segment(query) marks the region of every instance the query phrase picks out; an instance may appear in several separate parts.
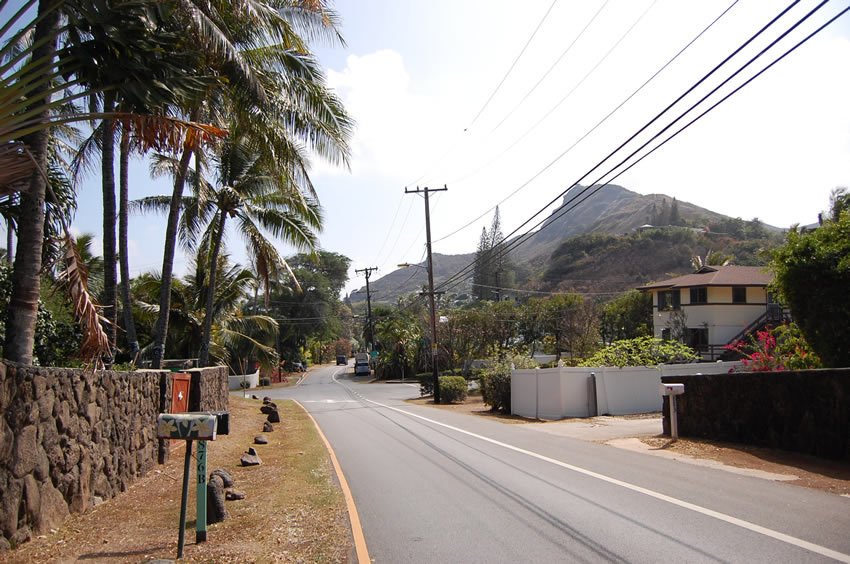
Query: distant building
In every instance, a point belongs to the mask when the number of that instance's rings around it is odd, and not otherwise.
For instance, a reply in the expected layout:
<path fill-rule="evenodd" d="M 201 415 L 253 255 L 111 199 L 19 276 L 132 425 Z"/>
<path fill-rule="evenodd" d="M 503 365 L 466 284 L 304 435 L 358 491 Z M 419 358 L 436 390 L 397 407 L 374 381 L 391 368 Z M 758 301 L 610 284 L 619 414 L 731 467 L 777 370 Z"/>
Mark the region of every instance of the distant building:
<path fill-rule="evenodd" d="M 655 337 L 668 339 L 677 337 L 700 352 L 705 360 L 715 360 L 724 354 L 726 345 L 739 340 L 771 323 L 781 322 L 786 315 L 780 305 L 773 302 L 767 288 L 773 277 L 764 267 L 734 266 L 705 266 L 691 274 L 640 286 L 638 290 L 651 293 L 653 297 L 653 327 Z"/>

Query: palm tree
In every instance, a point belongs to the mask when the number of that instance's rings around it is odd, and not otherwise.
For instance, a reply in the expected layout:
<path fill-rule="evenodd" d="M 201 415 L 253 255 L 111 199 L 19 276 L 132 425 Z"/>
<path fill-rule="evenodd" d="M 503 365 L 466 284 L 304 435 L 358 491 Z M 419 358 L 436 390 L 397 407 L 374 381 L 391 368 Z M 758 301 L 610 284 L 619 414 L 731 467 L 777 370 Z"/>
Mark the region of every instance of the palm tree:
<path fill-rule="evenodd" d="M 247 140 L 236 135 L 224 142 L 212 161 L 215 177 L 213 183 L 201 178 L 197 171 L 192 171 L 191 178 L 199 190 L 195 196 L 184 198 L 183 240 L 188 247 L 194 247 L 201 226 L 207 225 L 199 247 L 204 258 L 198 261 L 199 284 L 211 289 L 207 293 L 206 312 L 199 355 L 201 365 L 208 364 L 213 311 L 212 299 L 216 291 L 216 269 L 211 267 L 217 264 L 229 217 L 236 222 L 238 231 L 245 241 L 248 253 L 259 274 L 261 283 L 268 289 L 270 278 L 279 276 L 287 264 L 264 233 L 264 229 L 276 238 L 302 249 L 312 250 L 316 241 L 316 232 L 321 226 L 321 213 L 317 202 L 301 194 L 293 184 L 285 169 L 266 170 L 261 151 L 251 146 Z M 180 163 L 159 154 L 154 165 L 156 174 L 179 172 Z M 136 204 L 142 210 L 163 211 L 167 203 L 167 196 L 140 199 Z"/>
<path fill-rule="evenodd" d="M 210 354 L 219 361 L 228 362 L 240 351 L 256 356 L 265 364 L 272 366 L 276 364 L 276 352 L 273 346 L 277 336 L 278 324 L 268 316 L 244 313 L 242 306 L 246 297 L 258 284 L 256 277 L 248 270 L 229 264 L 227 255 L 220 255 L 217 269 L 219 282 L 213 297 L 213 307 Z M 198 274 L 196 266 L 196 274 L 173 280 L 171 302 L 173 306 L 171 317 L 176 338 L 169 340 L 167 354 L 173 358 L 189 358 L 198 351 L 201 345 L 204 321 L 206 317 L 204 310 L 207 301 L 208 287 L 198 280 L 206 275 Z M 138 318 L 142 324 L 149 323 L 153 325 L 158 312 L 157 300 L 161 287 L 161 276 L 145 273 L 134 280 L 133 289 Z"/>
<path fill-rule="evenodd" d="M 312 190 L 307 173 L 305 149 L 315 149 L 319 155 L 333 162 L 347 162 L 351 122 L 338 101 L 324 86 L 324 77 L 299 32 L 312 37 L 326 36 L 342 41 L 336 29 L 336 17 L 323 1 L 289 0 L 255 1 L 236 3 L 214 2 L 199 8 L 190 0 L 182 0 L 184 12 L 189 15 L 188 26 L 206 52 L 202 66 L 208 73 L 228 77 L 227 85 L 210 89 L 186 109 L 191 119 L 196 120 L 202 115 L 206 121 L 217 123 L 216 116 L 225 116 L 236 121 L 267 149 L 268 160 L 298 174 L 298 182 Z M 184 149 L 174 176 L 174 185 L 169 206 L 162 271 L 163 281 L 160 299 L 160 315 L 154 331 L 154 366 L 160 365 L 168 329 L 170 285 L 178 236 L 183 192 L 194 151 Z"/>

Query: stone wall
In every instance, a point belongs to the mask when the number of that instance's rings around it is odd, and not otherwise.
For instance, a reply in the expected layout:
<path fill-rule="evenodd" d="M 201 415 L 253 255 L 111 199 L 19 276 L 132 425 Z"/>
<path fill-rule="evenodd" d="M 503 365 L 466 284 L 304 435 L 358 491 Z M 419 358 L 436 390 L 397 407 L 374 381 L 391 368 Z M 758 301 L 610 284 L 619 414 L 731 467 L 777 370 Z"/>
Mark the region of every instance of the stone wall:
<path fill-rule="evenodd" d="M 829 458 L 850 460 L 850 369 L 829 369 L 779 372 L 759 372 L 685 376 L 666 376 L 661 379 L 666 383 L 684 383 L 685 394 L 678 397 L 678 429 L 681 437 L 706 438 L 788 450 Z M 669 435 L 669 400 L 664 398 L 664 433 Z"/>
<path fill-rule="evenodd" d="M 143 475 L 157 463 L 159 455 L 155 429 L 156 415 L 171 408 L 170 373 L 166 371 L 122 372 L 30 367 L 9 363 L 0 363 L 0 510 L 0 544 L 19 544 L 60 525 L 69 512 L 83 512 L 95 504 L 126 490 L 133 480 Z M 219 367 L 197 371 L 197 403 L 189 409 L 210 410 L 227 409 L 227 370 Z"/>

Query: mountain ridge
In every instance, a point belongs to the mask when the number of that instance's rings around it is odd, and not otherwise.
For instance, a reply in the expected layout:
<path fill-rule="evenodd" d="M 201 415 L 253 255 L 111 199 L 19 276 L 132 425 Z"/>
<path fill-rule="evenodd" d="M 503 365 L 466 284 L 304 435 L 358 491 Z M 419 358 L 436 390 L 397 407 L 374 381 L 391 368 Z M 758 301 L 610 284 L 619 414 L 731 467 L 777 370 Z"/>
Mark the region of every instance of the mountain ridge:
<path fill-rule="evenodd" d="M 660 275 L 685 273 L 690 270 L 689 258 L 695 255 L 732 249 L 746 263 L 758 262 L 754 258 L 761 246 L 743 245 L 743 241 L 764 241 L 775 245 L 781 229 L 754 221 L 746 222 L 661 194 L 642 195 L 618 185 L 578 186 L 563 196 L 561 203 L 526 241 L 509 251 L 508 255 L 515 268 L 515 284 L 520 283 L 526 290 L 593 291 L 616 292 L 631 289 Z M 396 270 L 370 283 L 373 303 L 393 303 L 402 295 L 420 291 L 428 282 L 424 262 L 417 266 Z M 435 287 L 439 285 L 474 261 L 475 252 L 453 255 L 433 253 Z M 470 293 L 472 286 L 471 278 L 451 290 L 455 294 Z M 351 302 L 365 301 L 365 287 L 350 295 Z M 670 221 L 672 214 L 677 225 L 651 225 L 652 220 Z M 614 261 L 629 264 L 628 275 L 617 270 Z M 581 283 L 569 283 L 577 273 L 582 276 Z M 662 233 L 651 236 L 639 236 L 641 231 Z M 510 247 L 520 237 L 515 237 L 506 243 Z M 556 277 L 571 274 L 566 282 Z M 575 264 L 565 265 L 567 255 Z M 589 244 L 588 250 L 575 249 Z M 501 285 L 512 286 L 507 280 Z"/>

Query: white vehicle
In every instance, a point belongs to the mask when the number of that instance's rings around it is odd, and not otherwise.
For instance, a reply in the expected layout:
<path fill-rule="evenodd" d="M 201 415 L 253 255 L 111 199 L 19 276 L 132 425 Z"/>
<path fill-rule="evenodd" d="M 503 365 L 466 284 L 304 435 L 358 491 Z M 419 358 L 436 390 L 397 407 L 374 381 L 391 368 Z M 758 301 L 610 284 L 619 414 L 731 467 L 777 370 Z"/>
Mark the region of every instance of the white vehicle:
<path fill-rule="evenodd" d="M 366 353 L 357 353 L 355 356 L 355 365 L 354 367 L 355 375 L 367 375 L 371 374 L 371 370 L 369 362 L 369 355 Z"/>

